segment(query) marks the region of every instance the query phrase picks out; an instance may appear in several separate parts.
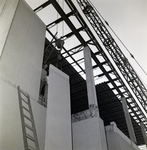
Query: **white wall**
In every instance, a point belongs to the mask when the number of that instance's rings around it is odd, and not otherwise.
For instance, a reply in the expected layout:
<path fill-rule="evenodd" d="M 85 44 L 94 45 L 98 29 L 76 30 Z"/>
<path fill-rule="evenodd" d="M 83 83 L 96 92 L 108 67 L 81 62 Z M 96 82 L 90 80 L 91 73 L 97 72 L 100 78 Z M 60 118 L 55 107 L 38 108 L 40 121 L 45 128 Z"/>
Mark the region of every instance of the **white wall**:
<path fill-rule="evenodd" d="M 72 123 L 73 131 L 73 150 L 107 150 L 105 134 L 103 123 L 101 119 L 97 117 L 93 117 L 85 120 L 77 121 L 79 122 Z M 103 146 L 101 148 L 100 145 L 102 145 Z M 100 124 L 99 126 L 99 122 L 100 120 Z M 102 144 L 101 143 L 102 141 Z"/>
<path fill-rule="evenodd" d="M 28 6 L 23 0 L 17 1 L 19 0 L 0 0 L 0 21 L 4 22 L 0 23 L 0 39 L 3 38 L 2 42 L 0 40 L 0 51 L 2 54 L 0 58 L 0 150 L 23 150 L 24 148 L 21 123 L 19 104 L 18 97 L 17 85 L 20 85 L 21 89 L 30 95 L 33 113 L 39 142 L 40 149 L 42 150 L 44 149 L 45 139 L 46 115 L 46 108 L 37 103 L 39 95 L 40 82 L 42 67 L 42 63 L 44 48 L 45 36 L 45 32 L 46 28 L 44 24 L 37 16 Z"/>
<path fill-rule="evenodd" d="M 12 86 L 0 79 L 0 150 L 24 150 L 23 142 L 23 138 L 21 124 L 20 113 L 18 97 L 18 92 L 16 88 Z"/>
<path fill-rule="evenodd" d="M 70 150 L 72 149 L 71 134 L 71 120 L 70 101 L 70 92 L 69 81 L 69 77 L 61 71 L 54 67 L 55 66 L 50 65 L 48 83 L 48 87 L 49 85 L 48 92 L 48 96 L 47 113 L 46 132 L 45 150 Z"/>
<path fill-rule="evenodd" d="M 31 103 L 33 114 L 34 119 L 35 123 L 36 130 L 39 144 L 40 150 L 44 150 L 45 146 L 45 140 L 46 124 L 46 108 L 41 105 L 35 101 L 33 100 L 31 100 Z"/>
<path fill-rule="evenodd" d="M 114 122 L 113 122 L 108 126 L 106 126 L 106 135 L 108 144 L 109 150 L 139 150 L 137 146 L 125 135 L 119 130 Z"/>
<path fill-rule="evenodd" d="M 0 30 L 1 28 L 0 33 L 0 58 L 1 56 L 1 55 L 3 48 L 5 44 L 6 39 L 8 35 L 11 24 L 16 10 L 16 8 L 18 4 L 18 1 L 20 0 L 0 0 Z"/>
<path fill-rule="evenodd" d="M 107 150 L 108 149 L 107 146 L 106 136 L 104 124 L 103 120 L 100 118 L 100 132 L 101 136 L 102 148 L 103 150 Z"/>
<path fill-rule="evenodd" d="M 19 102 L 18 95 L 18 91 L 16 87 L 11 85 L 0 79 L 0 124 L 0 150 L 23 150 L 24 148 L 23 140 L 22 129 L 20 114 Z M 36 127 L 39 144 L 41 150 L 44 150 L 45 138 L 46 117 L 46 108 L 45 108 L 35 101 L 33 100 L 31 100 L 33 114 Z"/>
<path fill-rule="evenodd" d="M 10 82 L 16 85 L 20 85 L 23 90 L 30 94 L 30 95 L 34 100 L 38 100 L 39 94 L 39 89 L 41 73 L 43 55 L 44 49 L 45 33 L 46 29 L 44 24 L 37 16 L 27 5 L 24 1 L 20 0 L 17 8 L 16 13 L 14 18 L 9 32 L 9 36 L 8 36 L 4 46 L 2 55 L 0 59 L 0 78 L 1 78 Z M 9 7 L 5 8 L 9 10 Z"/>

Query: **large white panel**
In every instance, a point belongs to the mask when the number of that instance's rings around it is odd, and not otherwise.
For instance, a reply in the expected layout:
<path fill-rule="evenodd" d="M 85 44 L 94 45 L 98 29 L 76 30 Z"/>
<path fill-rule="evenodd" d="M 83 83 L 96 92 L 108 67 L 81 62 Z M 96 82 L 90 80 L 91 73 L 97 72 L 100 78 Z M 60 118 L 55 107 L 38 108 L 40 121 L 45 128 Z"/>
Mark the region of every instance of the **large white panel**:
<path fill-rule="evenodd" d="M 112 123 L 108 126 L 106 126 L 106 133 L 108 145 L 108 149 L 111 150 L 139 150 L 137 146 L 125 135 L 119 130 L 114 122 Z"/>
<path fill-rule="evenodd" d="M 29 15 L 31 16 L 29 24 L 29 29 L 28 27 L 27 35 L 24 48 L 24 52 L 22 57 L 22 61 L 17 84 L 20 85 L 26 91 L 36 100 L 38 100 L 39 95 L 40 83 L 42 67 L 42 64 L 44 49 L 45 35 L 46 27 L 43 23 L 37 16 L 33 11 L 28 8 L 27 7 L 27 11 L 31 12 L 30 13 Z M 22 2 L 22 6 L 26 7 Z M 21 13 L 21 9 L 20 7 L 20 11 Z M 30 92 L 31 90 L 31 94 Z"/>
<path fill-rule="evenodd" d="M 23 139 L 21 124 L 20 113 L 18 96 L 18 92 L 16 88 L 10 85 L 2 80 L 0 80 L 0 150 L 24 150 Z"/>
<path fill-rule="evenodd" d="M 99 121 L 100 121 L 98 117 L 93 117 L 88 119 L 76 122 L 72 124 L 73 130 L 73 150 L 107 150 L 102 148 L 106 148 L 106 142 L 103 142 L 103 145 L 101 141 L 105 139 L 103 134 L 105 134 L 102 129 L 102 132 L 101 129 L 105 127 L 100 127 L 99 125 Z M 102 126 L 102 123 L 101 124 Z"/>
<path fill-rule="evenodd" d="M 49 83 L 48 94 L 47 114 L 46 133 L 46 137 L 45 150 L 70 150 L 72 149 L 71 138 L 71 119 L 70 102 L 70 98 L 69 81 L 69 77 L 65 74 L 53 66 L 51 64 L 49 72 L 49 78 L 48 85 Z"/>
<path fill-rule="evenodd" d="M 38 17 L 29 7 L 23 0 L 19 1 L 17 6 L 17 0 L 12 1 L 8 0 L 0 0 L 0 20 L 1 22 L 2 19 L 3 23 L 0 22 L 0 27 L 1 27 L 0 34 L 0 38 L 1 40 L 1 35 L 5 32 L 3 39 L 5 44 L 0 60 L 0 150 L 22 150 L 24 149 L 22 132 L 20 114 L 18 99 L 17 85 L 20 85 L 21 89 L 30 95 L 31 101 L 37 132 L 40 148 L 42 150 L 44 149 L 45 139 L 46 113 L 46 108 L 45 108 L 36 102 L 38 99 L 42 66 L 43 53 L 44 49 L 45 33 L 46 28 L 44 24 Z M 5 34 L 9 36 L 5 39 Z M 3 21 L 4 17 L 6 22 Z M 10 21 L 7 21 L 9 17 Z"/>
<path fill-rule="evenodd" d="M 11 82 L 15 84 L 17 83 L 17 80 L 19 75 L 22 59 L 26 42 L 30 19 L 30 11 L 27 11 L 26 8 L 21 6 L 22 5 L 22 1 L 20 5 L 20 2 L 19 5 L 17 9 L 16 14 L 11 27 L 9 35 L 6 41 L 5 47 L 0 61 L 0 74 L 2 78 L 6 79 Z"/>
<path fill-rule="evenodd" d="M 17 8 L 15 16 L 12 23 L 8 38 L 7 38 L 1 59 L 0 60 L 0 77 L 16 85 L 20 85 L 23 90 L 30 94 L 30 95 L 33 99 L 38 100 L 39 93 L 39 89 L 41 74 L 42 63 L 44 47 L 45 36 L 45 32 L 46 28 L 44 24 L 38 17 L 28 6 L 25 2 L 21 0 Z"/>
<path fill-rule="evenodd" d="M 0 98 L 0 150 L 23 150 L 24 148 L 23 137 L 22 132 L 22 128 L 20 114 L 19 102 L 18 95 L 18 91 L 16 87 L 2 80 L 0 80 L 0 93 L 1 91 Z M 40 150 L 44 150 L 45 141 L 46 113 L 46 108 L 41 105 L 37 102 L 33 100 L 31 100 L 31 104 L 34 118 L 37 134 L 38 140 L 39 142 Z"/>
<path fill-rule="evenodd" d="M 109 148 L 107 148 L 106 135 L 104 125 L 103 119 L 102 121 L 101 117 L 99 121 L 100 121 L 100 132 L 101 136 L 102 148 L 103 150 L 107 150 Z"/>
<path fill-rule="evenodd" d="M 8 35 L 11 24 L 16 10 L 16 8 L 18 4 L 18 1 L 20 0 L 0 0 L 0 56 L 1 58 L 1 54 L 3 50 L 3 48 L 5 44 L 6 39 Z"/>
<path fill-rule="evenodd" d="M 31 100 L 31 104 L 34 118 L 36 130 L 38 139 L 39 145 L 40 150 L 44 150 L 45 144 L 45 139 L 46 123 L 46 108 L 41 105 L 35 101 L 33 100 Z"/>

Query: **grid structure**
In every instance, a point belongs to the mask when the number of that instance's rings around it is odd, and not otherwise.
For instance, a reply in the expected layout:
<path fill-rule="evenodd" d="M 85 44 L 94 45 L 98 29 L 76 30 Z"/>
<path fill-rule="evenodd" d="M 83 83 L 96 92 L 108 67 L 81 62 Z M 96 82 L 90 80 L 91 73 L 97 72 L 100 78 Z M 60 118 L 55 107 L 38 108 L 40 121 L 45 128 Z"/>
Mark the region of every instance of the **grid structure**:
<path fill-rule="evenodd" d="M 98 20 L 92 16 L 90 18 L 91 12 L 95 13 L 92 8 L 86 8 L 86 6 L 90 6 L 90 4 L 87 5 L 88 1 L 82 1 L 78 0 L 74 3 L 70 0 L 65 0 L 64 5 L 54 0 L 48 0 L 33 9 L 46 25 L 46 42 L 44 56 L 44 63 L 57 65 L 57 60 L 58 50 L 55 43 L 58 39 L 64 40 L 65 43 L 61 51 L 62 58 L 60 61 L 60 68 L 66 73 L 70 76 L 71 82 L 71 102 L 72 114 L 82 110 L 87 109 L 88 106 L 87 95 L 85 77 L 85 73 L 83 53 L 83 49 L 86 45 L 90 48 L 91 52 L 92 61 L 95 83 L 96 86 L 104 82 L 108 86 L 110 91 L 114 94 L 113 97 L 121 104 L 120 98 L 125 97 L 131 117 L 133 121 L 133 125 L 139 125 L 139 122 L 143 122 L 147 129 L 146 112 L 146 91 L 145 87 L 141 88 L 142 84 L 136 75 L 133 69 L 133 75 L 131 74 L 132 68 L 128 67 L 126 73 L 124 69 L 125 65 L 120 58 L 119 64 L 115 63 L 118 62 L 116 53 L 107 53 L 108 50 L 107 47 L 112 48 L 120 52 L 118 48 L 114 46 L 111 35 L 107 34 L 108 32 L 103 25 L 103 36 L 108 35 L 107 40 L 103 40 L 101 35 L 97 39 L 96 33 L 97 25 L 98 23 L 103 24 L 100 22 L 96 23 L 92 21 Z M 76 4 L 80 4 L 82 9 L 89 19 L 90 21 L 86 23 L 86 19 L 82 14 L 77 8 Z M 47 10 L 51 10 L 55 13 L 57 17 L 52 19 L 49 14 Z M 95 32 L 94 33 L 89 23 L 92 23 L 95 28 Z M 139 97 L 139 101 L 142 106 L 140 107 L 139 103 L 135 100 Z M 112 106 L 115 107 L 116 103 L 112 101 Z M 121 51 L 121 57 L 125 58 Z M 113 114 L 116 114 L 116 110 L 114 110 Z M 127 59 L 126 61 L 127 65 L 129 63 Z M 47 17 L 43 17 L 45 13 Z M 102 26 L 98 26 L 100 30 Z M 140 134 L 140 130 L 139 131 L 135 131 Z M 142 144 L 142 141 L 137 143 Z M 125 78 L 121 77 L 125 75 Z M 129 78 L 130 74 L 132 76 Z"/>

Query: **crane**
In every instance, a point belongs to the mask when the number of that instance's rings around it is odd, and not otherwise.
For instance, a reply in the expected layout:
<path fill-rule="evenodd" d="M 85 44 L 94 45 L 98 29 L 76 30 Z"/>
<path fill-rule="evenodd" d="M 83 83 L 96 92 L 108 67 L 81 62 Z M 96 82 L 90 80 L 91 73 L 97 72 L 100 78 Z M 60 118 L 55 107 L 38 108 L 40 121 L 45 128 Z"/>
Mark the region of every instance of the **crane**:
<path fill-rule="evenodd" d="M 73 57 L 74 51 L 72 54 L 72 49 L 80 48 L 77 52 L 82 50 L 83 47 L 91 45 L 96 47 L 97 51 L 91 51 L 91 56 L 96 64 L 93 68 L 94 69 L 98 67 L 103 72 L 97 75 L 99 77 L 105 76 L 109 80 L 106 82 L 112 84 L 111 90 L 115 89 L 118 93 L 115 95 L 119 98 L 125 96 L 127 101 L 128 109 L 131 110 L 130 114 L 134 120 L 138 123 L 139 122 L 143 122 L 147 130 L 147 123 L 146 118 L 147 110 L 146 103 L 147 95 L 147 91 L 145 87 L 137 75 L 137 74 L 125 56 L 122 52 L 118 45 L 105 26 L 103 22 L 97 13 L 88 0 L 78 0 L 74 2 L 71 0 L 65 0 L 67 5 L 70 10 L 70 12 L 66 14 L 66 13 L 58 3 L 58 2 L 53 0 L 49 0 L 43 4 L 35 9 L 34 11 L 37 12 L 43 9 L 49 5 L 52 4 L 61 17 L 46 26 L 47 27 L 47 31 L 56 41 L 56 37 L 51 33 L 50 29 L 54 26 L 63 21 L 65 21 L 71 31 L 63 36 L 62 38 L 68 38 L 73 35 L 79 40 L 80 44 L 67 50 L 64 46 L 64 50 L 74 62 L 77 66 L 81 67 L 80 66 Z M 128 86 L 126 86 L 124 82 L 114 67 L 112 63 L 103 49 L 104 49 L 99 43 L 101 41 L 105 48 L 108 52 L 112 58 L 118 68 L 127 82 L 130 88 L 128 91 Z M 100 39 L 99 41 L 98 41 L 87 24 L 79 12 L 74 4 L 74 3 L 78 2 L 79 5 L 89 22 Z M 76 27 L 76 26 L 70 19 L 71 16 L 73 16 L 77 19 L 81 26 L 80 28 Z M 80 30 L 87 34 L 90 40 L 85 40 L 80 33 Z M 104 60 L 102 63 L 96 56 L 102 56 Z M 104 65 L 108 65 L 110 68 L 109 72 L 106 70 Z M 138 99 L 139 103 L 135 101 L 134 97 Z M 112 73 L 116 77 L 114 78 L 111 77 Z M 81 72 L 84 72 L 83 68 L 81 68 Z M 116 80 L 120 84 L 118 85 L 116 84 Z M 105 22 L 107 25 L 109 24 Z M 130 89 L 132 90 L 130 93 Z M 134 93 L 134 95 L 131 94 Z"/>
<path fill-rule="evenodd" d="M 138 76 L 134 69 L 131 65 L 126 57 L 123 53 L 118 45 L 108 30 L 100 17 L 96 11 L 88 0 L 77 0 L 78 3 L 81 9 L 91 25 L 101 41 L 104 46 L 108 52 L 119 69 L 125 79 L 129 85 L 131 89 L 137 98 L 141 105 L 147 114 L 147 90 L 142 82 Z M 106 21 L 105 23 L 108 25 L 108 24 Z"/>

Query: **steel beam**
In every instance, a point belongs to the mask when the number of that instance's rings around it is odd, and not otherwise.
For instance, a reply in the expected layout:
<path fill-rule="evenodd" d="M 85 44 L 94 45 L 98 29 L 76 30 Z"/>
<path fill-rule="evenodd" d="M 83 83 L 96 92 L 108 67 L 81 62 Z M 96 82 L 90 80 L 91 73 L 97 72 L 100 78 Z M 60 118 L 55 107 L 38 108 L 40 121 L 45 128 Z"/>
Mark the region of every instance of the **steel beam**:
<path fill-rule="evenodd" d="M 46 2 L 34 9 L 34 12 L 38 13 L 36 12 L 40 11 L 46 7 L 50 4 L 52 4 L 48 1 Z"/>

